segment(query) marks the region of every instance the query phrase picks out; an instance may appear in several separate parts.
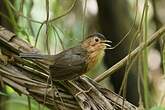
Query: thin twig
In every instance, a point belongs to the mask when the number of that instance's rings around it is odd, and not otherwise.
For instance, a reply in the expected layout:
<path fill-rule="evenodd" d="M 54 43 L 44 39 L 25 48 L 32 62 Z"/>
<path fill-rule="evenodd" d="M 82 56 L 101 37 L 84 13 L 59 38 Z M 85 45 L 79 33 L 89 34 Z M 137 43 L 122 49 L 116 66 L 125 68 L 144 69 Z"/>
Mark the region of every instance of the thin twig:
<path fill-rule="evenodd" d="M 75 5 L 77 1 L 78 0 L 74 0 L 74 1 L 70 8 L 63 14 L 57 17 L 53 18 L 52 19 L 48 21 L 50 23 L 55 21 L 65 16 L 72 11 L 75 6 Z"/>
<path fill-rule="evenodd" d="M 8 3 L 11 8 L 15 13 L 15 15 L 20 16 L 30 21 L 41 24 L 43 23 L 40 21 L 35 20 L 31 18 L 24 15 L 23 16 L 23 12 L 22 14 L 21 12 L 16 10 L 14 6 L 12 5 L 10 1 L 8 1 Z"/>
<path fill-rule="evenodd" d="M 57 27 L 53 26 L 52 24 L 52 27 L 54 31 L 54 35 L 57 35 L 57 36 L 59 40 L 63 50 L 65 50 L 65 48 L 62 40 L 59 34 L 58 35 L 58 31 L 59 29 L 63 34 L 62 30 L 60 30 L 60 28 L 59 28 L 56 26 Z M 56 27 L 58 28 L 58 30 L 57 31 Z M 56 30 L 56 34 L 55 32 Z"/>
<path fill-rule="evenodd" d="M 142 63 L 143 69 L 143 73 L 144 81 L 143 79 L 144 85 L 144 100 L 146 109 L 148 110 L 149 104 L 148 106 L 149 102 L 148 104 L 148 97 L 149 99 L 148 95 L 149 91 L 148 90 L 148 51 L 147 47 L 144 47 L 144 49 L 142 53 L 142 58 L 143 62 Z M 144 6 L 145 8 L 144 23 L 144 30 L 143 41 L 146 45 L 147 42 L 148 36 L 148 11 L 149 5 L 148 4 L 148 0 L 145 0 Z"/>
<path fill-rule="evenodd" d="M 49 41 L 49 34 L 48 36 L 49 32 L 48 34 L 49 26 L 49 21 L 48 23 L 49 19 L 49 0 L 46 0 L 46 15 L 47 13 L 46 18 L 46 47 L 48 54 L 50 54 Z"/>
<path fill-rule="evenodd" d="M 45 23 L 42 23 L 39 28 L 37 32 L 37 34 L 34 46 L 36 47 L 39 37 L 40 32 L 44 24 Z"/>
<path fill-rule="evenodd" d="M 27 96 L 28 102 L 28 106 L 29 110 L 31 110 L 31 101 L 30 96 Z"/>
<path fill-rule="evenodd" d="M 123 90 L 124 85 L 127 84 L 127 78 L 129 73 L 129 69 L 127 68 L 130 68 L 131 70 L 132 64 L 129 65 L 130 60 L 131 62 L 130 58 L 130 56 L 128 59 L 125 67 L 125 71 L 122 83 L 123 86 L 120 87 L 119 95 L 120 95 L 122 91 L 122 89 L 124 94 L 125 90 Z M 137 17 L 138 4 L 138 0 L 136 0 L 136 1 L 135 5 L 136 3 L 135 7 L 136 11 L 135 10 L 135 15 L 133 23 L 131 28 L 128 33 L 124 36 L 124 39 L 123 39 L 113 48 L 117 47 L 117 45 L 119 45 L 122 41 L 123 40 L 127 37 L 134 28 Z M 132 39 L 128 53 L 129 55 L 130 53 L 132 48 L 135 41 L 137 40 L 135 39 L 139 37 L 137 35 L 133 36 L 133 39 Z M 124 98 L 124 95 L 123 96 Z"/>
<path fill-rule="evenodd" d="M 27 19 L 28 24 L 30 29 L 30 31 L 33 37 L 35 36 L 33 25 L 31 21 Z M 33 1 L 32 0 L 28 1 L 30 2 L 29 7 L 29 11 L 28 9 L 27 16 L 29 16 L 31 19 L 31 14 L 33 7 Z"/>
<path fill-rule="evenodd" d="M 85 0 L 83 12 L 82 19 L 82 24 L 83 22 L 82 27 L 82 37 L 84 41 L 84 35 L 85 37 L 84 33 L 85 35 L 85 17 L 87 5 L 87 0 Z"/>

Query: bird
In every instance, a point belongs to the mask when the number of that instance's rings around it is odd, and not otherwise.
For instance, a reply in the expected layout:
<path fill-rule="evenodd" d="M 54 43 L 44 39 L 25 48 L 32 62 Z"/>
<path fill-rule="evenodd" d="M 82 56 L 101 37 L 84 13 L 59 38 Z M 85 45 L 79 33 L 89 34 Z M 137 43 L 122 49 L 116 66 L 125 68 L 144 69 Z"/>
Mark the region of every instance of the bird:
<path fill-rule="evenodd" d="M 40 59 L 51 62 L 48 65 L 50 73 L 51 78 L 55 81 L 60 80 L 71 80 L 75 79 L 84 74 L 88 72 L 93 68 L 100 62 L 103 57 L 105 53 L 104 49 L 110 49 L 112 45 L 108 44 L 112 42 L 111 41 L 106 39 L 104 35 L 100 33 L 95 33 L 90 35 L 89 35 L 82 41 L 77 45 L 71 48 L 65 50 L 58 54 L 54 55 L 46 55 L 34 53 L 20 53 L 20 55 L 18 55 L 22 58 L 29 59 Z"/>

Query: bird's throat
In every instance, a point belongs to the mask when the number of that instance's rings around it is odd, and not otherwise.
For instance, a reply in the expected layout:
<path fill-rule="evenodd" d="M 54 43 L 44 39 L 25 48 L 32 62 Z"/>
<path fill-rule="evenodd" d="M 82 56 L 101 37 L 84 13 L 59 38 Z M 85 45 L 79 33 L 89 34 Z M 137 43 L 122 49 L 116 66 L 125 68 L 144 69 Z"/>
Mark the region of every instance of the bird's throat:
<path fill-rule="evenodd" d="M 101 51 L 95 51 L 89 54 L 88 56 L 87 65 L 88 63 L 87 70 L 87 71 L 91 70 L 93 68 L 102 61 L 104 54 L 104 50 L 99 50 Z"/>

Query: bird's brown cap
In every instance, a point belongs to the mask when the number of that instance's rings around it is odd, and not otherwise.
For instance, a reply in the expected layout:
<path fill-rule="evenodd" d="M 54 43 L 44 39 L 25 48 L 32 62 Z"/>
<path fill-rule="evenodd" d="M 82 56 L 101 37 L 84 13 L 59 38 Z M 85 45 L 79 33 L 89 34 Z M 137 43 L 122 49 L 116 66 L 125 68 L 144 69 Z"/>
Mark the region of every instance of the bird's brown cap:
<path fill-rule="evenodd" d="M 94 36 L 98 37 L 102 40 L 106 40 L 105 36 L 103 34 L 99 33 L 95 33 L 90 35 L 86 38 L 94 37 Z"/>

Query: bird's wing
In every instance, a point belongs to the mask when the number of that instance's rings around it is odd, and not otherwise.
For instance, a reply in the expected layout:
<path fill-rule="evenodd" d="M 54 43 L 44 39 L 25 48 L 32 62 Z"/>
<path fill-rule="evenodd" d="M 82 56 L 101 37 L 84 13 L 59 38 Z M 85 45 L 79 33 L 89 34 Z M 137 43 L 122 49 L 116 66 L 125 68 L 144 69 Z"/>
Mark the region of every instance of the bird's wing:
<path fill-rule="evenodd" d="M 50 65 L 50 72 L 53 79 L 54 80 L 68 80 L 73 79 L 79 76 L 85 72 L 86 72 L 86 57 L 87 53 L 86 55 L 86 50 L 80 47 L 76 47 L 78 48 L 72 48 L 68 50 L 63 52 L 58 55 L 57 56 L 53 65 Z"/>

